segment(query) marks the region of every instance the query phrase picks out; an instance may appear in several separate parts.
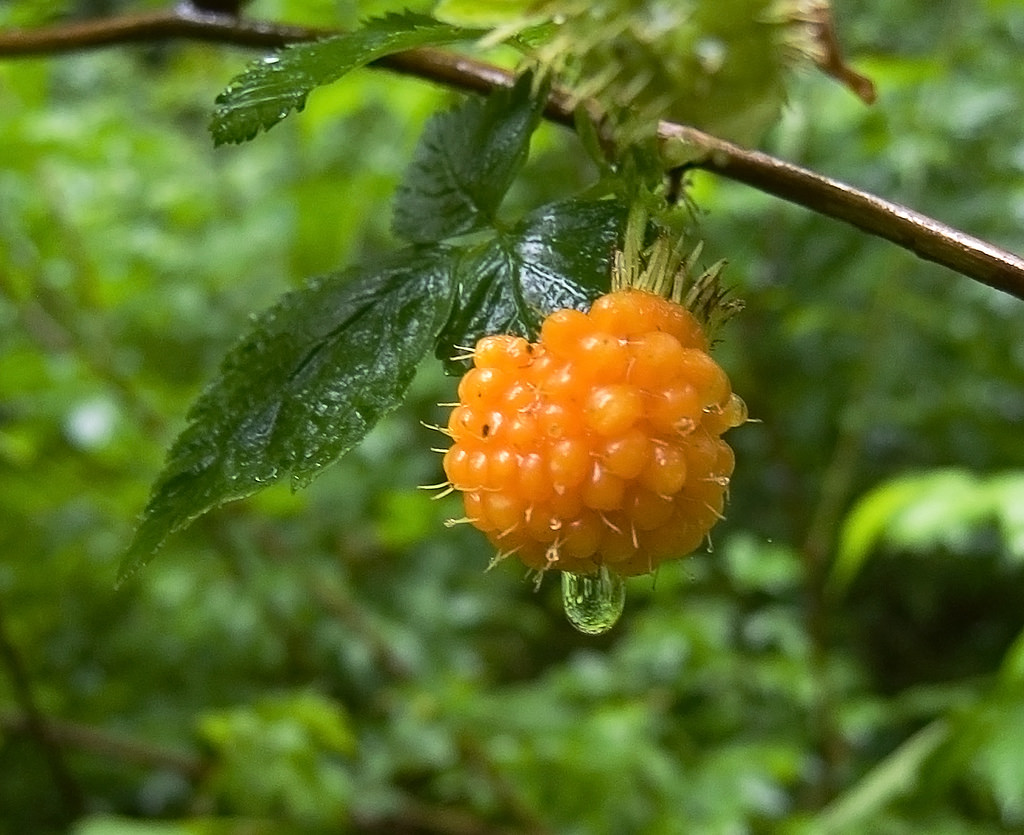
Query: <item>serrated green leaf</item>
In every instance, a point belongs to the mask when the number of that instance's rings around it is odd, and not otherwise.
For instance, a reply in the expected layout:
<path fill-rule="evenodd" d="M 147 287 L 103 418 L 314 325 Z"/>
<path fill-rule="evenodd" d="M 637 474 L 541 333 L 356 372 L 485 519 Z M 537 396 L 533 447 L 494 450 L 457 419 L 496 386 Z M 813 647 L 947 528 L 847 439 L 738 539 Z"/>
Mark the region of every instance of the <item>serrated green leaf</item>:
<path fill-rule="evenodd" d="M 448 43 L 481 36 L 482 31 L 457 27 L 420 14 L 406 13 L 390 15 L 369 21 L 361 29 L 314 42 L 290 46 L 254 64 L 233 80 L 226 90 L 217 97 L 210 128 L 216 144 L 244 142 L 254 138 L 260 130 L 266 130 L 285 118 L 291 111 L 302 109 L 310 92 L 317 87 L 336 81 L 347 73 L 386 55 L 414 48 Z"/>
<path fill-rule="evenodd" d="M 546 95 L 543 90 L 534 93 L 532 77 L 527 73 L 512 88 L 497 90 L 484 99 L 470 98 L 453 110 L 434 116 L 426 126 L 396 197 L 392 229 L 396 235 L 412 242 L 429 243 L 493 225 L 497 210 L 506 192 L 527 158 L 531 135 L 539 123 Z"/>
<path fill-rule="evenodd" d="M 410 248 L 375 270 L 351 271 L 319 280 L 287 296 L 256 320 L 252 331 L 225 357 L 220 374 L 192 408 L 188 426 L 175 443 L 118 573 L 121 581 L 146 562 L 169 534 L 183 528 L 198 516 L 226 502 L 251 495 L 271 483 L 288 477 L 302 485 L 360 441 L 378 420 L 400 404 L 416 369 L 450 312 L 453 284 L 447 252 Z"/>
<path fill-rule="evenodd" d="M 573 200 L 545 206 L 526 217 L 516 228 L 495 237 L 487 246 L 467 254 L 459 268 L 457 306 L 438 342 L 438 357 L 448 362 L 451 370 L 462 370 L 463 366 L 449 362 L 459 351 L 455 346 L 472 346 L 483 334 L 510 333 L 534 339 L 545 316 L 558 308 L 587 308 L 596 297 L 608 291 L 612 256 L 625 221 L 626 208 L 615 200 L 589 202 Z"/>

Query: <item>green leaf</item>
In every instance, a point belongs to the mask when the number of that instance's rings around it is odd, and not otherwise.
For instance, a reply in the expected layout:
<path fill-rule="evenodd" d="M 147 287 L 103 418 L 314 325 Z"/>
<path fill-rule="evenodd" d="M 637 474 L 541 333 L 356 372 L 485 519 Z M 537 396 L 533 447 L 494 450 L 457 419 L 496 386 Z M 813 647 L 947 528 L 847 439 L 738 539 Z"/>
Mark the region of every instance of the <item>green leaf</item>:
<path fill-rule="evenodd" d="M 444 44 L 480 36 L 483 32 L 450 25 L 421 14 L 404 13 L 371 20 L 358 30 L 330 37 L 320 41 L 291 46 L 254 64 L 233 80 L 226 90 L 218 96 L 210 127 L 216 144 L 244 142 L 254 138 L 261 129 L 266 130 L 285 118 L 291 111 L 302 109 L 310 92 L 317 87 L 336 81 L 347 73 L 386 55 L 418 47 Z"/>
<path fill-rule="evenodd" d="M 970 527 L 993 511 L 992 492 L 988 485 L 967 472 L 959 470 L 938 470 L 894 479 L 879 486 L 860 499 L 847 516 L 840 533 L 838 550 L 830 582 L 833 591 L 840 591 L 848 585 L 860 570 L 873 548 L 883 541 L 898 545 L 918 548 L 939 543 L 952 546 L 960 545 L 970 534 Z"/>
<path fill-rule="evenodd" d="M 393 224 L 395 235 L 413 242 L 429 243 L 493 225 L 497 210 L 506 192 L 527 158 L 531 136 L 539 122 L 546 97 L 546 89 L 534 94 L 532 74 L 525 74 L 512 89 L 497 90 L 485 99 L 471 98 L 453 110 L 434 116 L 424 130 L 408 170 L 396 196 Z"/>
<path fill-rule="evenodd" d="M 1006 549 L 1010 557 L 1017 562 L 1024 562 L 1024 473 L 1018 472 L 995 478 L 991 483 L 996 514 Z"/>
<path fill-rule="evenodd" d="M 826 807 L 815 821 L 814 831 L 820 834 L 849 832 L 853 826 L 866 824 L 872 816 L 882 811 L 890 802 L 914 789 L 924 765 L 950 736 L 950 729 L 944 721 L 936 720 L 918 731 L 872 769 L 852 787 Z"/>
<path fill-rule="evenodd" d="M 1024 747 L 1024 707 L 1019 690 L 1009 698 L 996 701 L 979 717 L 984 727 L 982 738 L 976 750 L 970 752 L 966 758 L 970 767 L 990 789 L 1006 819 L 1020 820 L 1024 815 L 1024 758 L 1020 755 Z"/>
<path fill-rule="evenodd" d="M 589 202 L 572 200 L 545 206 L 527 216 L 516 228 L 497 236 L 485 246 L 467 254 L 459 268 L 457 306 L 438 342 L 438 357 L 447 362 L 461 351 L 455 346 L 471 346 L 483 335 L 505 332 L 535 338 L 544 317 L 558 308 L 587 308 L 596 297 L 608 291 L 612 256 L 626 218 L 626 207 L 614 200 Z M 462 366 L 449 362 L 450 370 L 461 370 Z"/>
<path fill-rule="evenodd" d="M 417 365 L 432 343 L 450 311 L 453 284 L 446 252 L 409 248 L 376 270 L 352 271 L 315 281 L 305 288 L 289 294 L 256 321 L 253 329 L 225 358 L 219 376 L 191 409 L 188 426 L 175 443 L 118 573 L 121 581 L 145 563 L 170 533 L 183 528 L 200 515 L 228 501 L 249 496 L 273 482 L 290 476 L 295 484 L 303 484 L 361 440 L 375 423 L 401 403 Z"/>

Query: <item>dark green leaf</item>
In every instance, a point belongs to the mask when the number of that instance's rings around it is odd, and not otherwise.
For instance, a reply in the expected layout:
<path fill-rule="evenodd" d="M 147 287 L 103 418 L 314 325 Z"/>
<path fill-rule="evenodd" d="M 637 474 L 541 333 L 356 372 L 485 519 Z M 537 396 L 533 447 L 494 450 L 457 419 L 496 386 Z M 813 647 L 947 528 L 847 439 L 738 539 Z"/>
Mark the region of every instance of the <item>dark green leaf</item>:
<path fill-rule="evenodd" d="M 480 32 L 445 24 L 425 15 L 406 13 L 369 21 L 361 29 L 314 42 L 289 47 L 252 65 L 232 82 L 217 99 L 210 129 L 216 144 L 250 141 L 261 129 L 268 129 L 284 118 L 293 110 L 302 110 L 309 93 L 315 88 L 335 81 L 347 73 L 386 55 L 418 47 L 443 44 L 479 36 Z"/>
<path fill-rule="evenodd" d="M 540 119 L 546 93 L 532 94 L 533 77 L 527 74 L 513 88 L 497 90 L 485 99 L 471 98 L 454 110 L 435 116 L 427 125 L 396 198 L 393 225 L 395 234 L 412 242 L 428 243 L 492 225 L 498 208 L 509 186 L 527 158 L 530 138 Z"/>
<path fill-rule="evenodd" d="M 586 202 L 568 201 L 543 207 L 530 215 L 514 229 L 499 235 L 482 249 L 467 255 L 460 267 L 457 308 L 439 340 L 437 356 L 446 361 L 460 352 L 455 346 L 471 346 L 484 334 L 511 333 L 534 338 L 545 316 L 554 310 L 569 307 L 583 309 L 609 288 L 611 260 L 626 216 L 625 206 L 613 201 Z"/>
<path fill-rule="evenodd" d="M 190 411 L 189 425 L 174 445 L 119 572 L 122 580 L 144 563 L 168 535 L 219 504 L 253 494 L 270 483 L 290 476 L 296 484 L 306 482 L 361 440 L 373 425 L 401 402 L 419 361 L 429 348 L 450 311 L 453 281 L 443 251 L 406 250 L 375 271 L 351 272 L 322 279 L 288 295 L 257 320 L 251 333 L 225 357 L 219 376 Z"/>

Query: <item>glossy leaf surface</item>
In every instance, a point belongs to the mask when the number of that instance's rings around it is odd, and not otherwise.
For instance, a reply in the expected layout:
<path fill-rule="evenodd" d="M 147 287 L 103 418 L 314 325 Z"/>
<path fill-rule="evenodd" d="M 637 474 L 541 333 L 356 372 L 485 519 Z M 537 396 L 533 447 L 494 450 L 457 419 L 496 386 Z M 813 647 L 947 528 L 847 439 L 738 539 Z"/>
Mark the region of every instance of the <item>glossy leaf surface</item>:
<path fill-rule="evenodd" d="M 452 279 L 440 253 L 406 250 L 381 269 L 367 272 L 352 271 L 313 282 L 304 289 L 289 294 L 256 321 L 253 330 L 226 356 L 219 376 L 191 409 L 188 428 L 176 440 L 120 570 L 121 580 L 145 562 L 168 535 L 219 504 L 253 494 L 270 483 L 288 477 L 302 485 L 361 440 L 375 423 L 400 403 L 418 363 L 429 348 L 449 311 Z"/>
<path fill-rule="evenodd" d="M 483 334 L 510 333 L 531 337 L 535 336 L 544 317 L 553 310 L 570 307 L 583 308 L 608 289 L 611 257 L 625 219 L 625 207 L 614 201 L 589 202 L 572 200 L 543 207 L 528 216 L 514 228 L 498 235 L 486 246 L 467 254 L 459 269 L 459 294 L 456 309 L 439 342 L 438 356 L 446 360 L 458 353 L 456 346 L 472 346 Z"/>
<path fill-rule="evenodd" d="M 514 178 L 526 161 L 531 136 L 540 119 L 544 96 L 531 94 L 532 78 L 526 74 L 511 90 L 498 90 L 485 99 L 470 98 L 454 110 L 435 116 L 427 125 L 396 198 L 393 225 L 395 234 L 410 241 L 429 243 L 485 227 L 495 222 L 498 208 Z"/>
<path fill-rule="evenodd" d="M 278 123 L 294 110 L 302 110 L 310 92 L 320 86 L 336 81 L 347 73 L 383 56 L 417 47 L 445 44 L 472 37 L 478 33 L 439 22 L 427 16 L 408 13 L 395 14 L 369 22 L 358 30 L 319 41 L 292 46 L 253 64 L 233 81 L 218 98 L 210 127 L 216 144 L 245 142 Z"/>

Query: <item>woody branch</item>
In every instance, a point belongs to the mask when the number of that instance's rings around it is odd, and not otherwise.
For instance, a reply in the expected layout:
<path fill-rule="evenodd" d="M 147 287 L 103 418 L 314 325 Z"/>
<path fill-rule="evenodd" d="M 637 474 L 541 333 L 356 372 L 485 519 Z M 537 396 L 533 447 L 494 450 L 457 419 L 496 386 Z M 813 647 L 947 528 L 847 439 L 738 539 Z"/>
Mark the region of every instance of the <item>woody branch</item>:
<path fill-rule="evenodd" d="M 694 151 L 688 167 L 705 170 L 745 184 L 897 244 L 921 257 L 1024 300 L 1024 258 L 906 207 L 758 151 L 742 148 L 689 126 L 662 121 L 658 135 L 664 146 L 683 141 Z M 129 43 L 173 39 L 187 39 L 267 49 L 338 34 L 331 31 L 248 19 L 235 15 L 202 10 L 187 2 L 170 10 L 47 27 L 0 32 L 0 58 L 53 54 Z M 373 65 L 463 90 L 483 93 L 513 83 L 514 77 L 508 70 L 448 51 L 425 48 L 399 53 L 377 60 Z M 570 127 L 574 124 L 573 108 L 566 96 L 553 92 L 544 115 L 551 120 Z"/>

